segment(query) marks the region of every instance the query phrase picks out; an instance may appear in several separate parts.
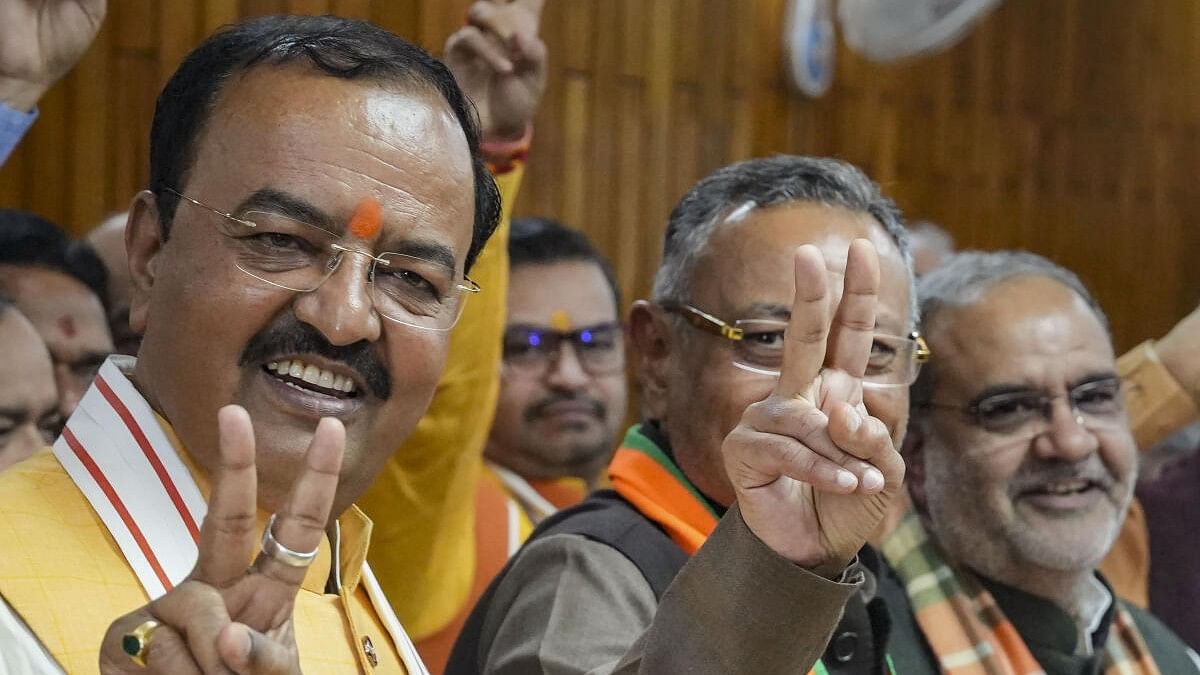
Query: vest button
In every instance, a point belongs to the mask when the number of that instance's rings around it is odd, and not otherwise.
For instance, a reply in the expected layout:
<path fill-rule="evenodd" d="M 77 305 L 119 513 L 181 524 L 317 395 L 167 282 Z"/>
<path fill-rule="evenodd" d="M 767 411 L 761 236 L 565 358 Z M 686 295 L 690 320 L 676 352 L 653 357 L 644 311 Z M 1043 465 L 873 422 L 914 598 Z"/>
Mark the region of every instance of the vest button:
<path fill-rule="evenodd" d="M 837 662 L 842 663 L 847 663 L 853 659 L 857 650 L 859 641 L 859 637 L 857 633 L 850 631 L 838 634 L 833 640 L 831 646 L 831 652 Z"/>
<path fill-rule="evenodd" d="M 362 638 L 362 646 L 365 656 L 372 667 L 376 667 L 378 664 L 378 657 L 372 641 L 368 636 L 364 635 Z"/>

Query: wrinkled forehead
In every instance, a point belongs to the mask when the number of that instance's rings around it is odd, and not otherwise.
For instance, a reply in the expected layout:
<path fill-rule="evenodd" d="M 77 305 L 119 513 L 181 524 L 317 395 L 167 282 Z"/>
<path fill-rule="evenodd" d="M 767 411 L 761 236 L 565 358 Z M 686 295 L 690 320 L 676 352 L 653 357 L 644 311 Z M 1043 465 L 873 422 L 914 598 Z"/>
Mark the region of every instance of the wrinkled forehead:
<path fill-rule="evenodd" d="M 877 322 L 881 329 L 900 334 L 908 331 L 912 287 L 909 273 L 896 243 L 877 221 L 867 213 L 810 202 L 799 202 L 775 207 L 734 209 L 714 230 L 703 250 L 693 277 L 693 300 L 699 303 L 701 294 L 705 300 L 721 304 L 719 311 L 741 313 L 737 318 L 787 318 L 794 294 L 794 250 L 807 243 L 816 246 L 825 258 L 834 304 L 839 300 L 849 246 L 854 239 L 865 238 L 873 243 L 879 256 L 881 276 Z M 762 314 L 767 309 L 777 316 L 744 316 L 749 311 Z"/>
<path fill-rule="evenodd" d="M 474 180 L 471 155 L 464 132 L 447 103 L 431 87 L 421 83 L 395 84 L 333 78 L 296 63 L 283 66 L 260 66 L 237 75 L 221 90 L 207 123 L 196 143 L 194 159 L 184 193 L 229 210 L 256 191 L 269 189 L 291 196 L 331 217 L 332 222 L 344 232 L 364 203 L 378 203 L 379 228 L 362 230 L 356 234 L 379 234 L 383 245 L 390 239 L 429 239 L 452 247 L 461 265 L 469 248 L 474 220 Z"/>
<path fill-rule="evenodd" d="M 927 327 L 927 336 L 938 367 L 937 387 L 973 390 L 1000 384 L 1056 391 L 1070 387 L 1084 379 L 1115 372 L 1115 355 L 1108 332 L 1087 302 L 1075 292 L 1058 282 L 1044 277 L 1025 277 L 1004 282 L 983 292 L 973 302 L 942 310 Z"/>

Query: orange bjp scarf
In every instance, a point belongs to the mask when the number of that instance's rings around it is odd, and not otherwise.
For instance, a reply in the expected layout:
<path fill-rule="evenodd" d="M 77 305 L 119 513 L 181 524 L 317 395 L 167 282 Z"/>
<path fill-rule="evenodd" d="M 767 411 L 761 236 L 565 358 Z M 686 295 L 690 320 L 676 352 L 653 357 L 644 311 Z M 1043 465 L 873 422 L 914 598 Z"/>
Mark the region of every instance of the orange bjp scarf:
<path fill-rule="evenodd" d="M 720 517 L 714 508 L 691 483 L 664 450 L 645 434 L 640 424 L 630 428 L 620 448 L 616 451 L 609 467 L 609 474 L 613 489 L 631 504 L 644 516 L 662 527 L 674 542 L 690 556 L 695 554 L 715 528 Z M 818 660 L 808 675 L 829 675 L 826 666 Z M 895 673 L 888 659 L 888 673 Z"/>
<path fill-rule="evenodd" d="M 630 428 L 620 448 L 616 451 L 609 467 L 609 474 L 613 489 L 635 507 L 641 514 L 661 526 L 676 544 L 690 556 L 696 552 L 716 527 L 719 516 L 671 459 L 656 443 L 644 434 L 640 424 Z"/>

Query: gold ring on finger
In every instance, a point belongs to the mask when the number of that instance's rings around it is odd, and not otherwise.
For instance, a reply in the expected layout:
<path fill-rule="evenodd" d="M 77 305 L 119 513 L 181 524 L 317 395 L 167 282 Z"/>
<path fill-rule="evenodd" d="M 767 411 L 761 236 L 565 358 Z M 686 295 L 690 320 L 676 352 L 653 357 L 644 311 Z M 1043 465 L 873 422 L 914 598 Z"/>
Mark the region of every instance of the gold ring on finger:
<path fill-rule="evenodd" d="M 148 620 L 138 626 L 130 632 L 123 635 L 122 640 L 122 649 L 138 667 L 145 667 L 150 640 L 154 631 L 160 626 L 160 622 L 153 620 Z"/>

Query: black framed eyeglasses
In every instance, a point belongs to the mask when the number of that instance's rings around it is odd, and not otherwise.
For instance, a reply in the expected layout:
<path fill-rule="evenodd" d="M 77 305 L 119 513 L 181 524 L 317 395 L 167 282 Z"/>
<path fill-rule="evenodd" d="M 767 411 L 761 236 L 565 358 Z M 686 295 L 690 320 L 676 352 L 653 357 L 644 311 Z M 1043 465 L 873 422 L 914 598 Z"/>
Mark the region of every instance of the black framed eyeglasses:
<path fill-rule="evenodd" d="M 547 327 L 520 325 L 510 326 L 505 331 L 503 339 L 503 359 L 505 367 L 526 374 L 541 375 L 562 356 L 563 345 L 568 343 L 584 371 L 592 375 L 604 375 L 622 371 L 624 367 L 624 349 L 622 328 L 620 322 L 604 322 L 569 331 L 560 331 Z"/>
<path fill-rule="evenodd" d="M 1119 421 L 1125 410 L 1120 377 L 1112 376 L 1085 382 L 1077 385 L 1064 394 L 1051 395 L 1039 390 L 1016 390 L 988 395 L 966 405 L 936 402 L 926 403 L 920 407 L 961 412 L 986 431 L 999 434 L 1012 434 L 1042 423 L 1048 424 L 1052 418 L 1054 401 L 1066 398 L 1078 424 L 1110 425 Z"/>
<path fill-rule="evenodd" d="M 726 321 L 687 303 L 664 301 L 658 305 L 666 311 L 679 315 L 692 326 L 700 330 L 723 338 L 729 342 L 733 351 L 733 366 L 749 372 L 778 377 L 782 366 L 787 322 L 774 319 L 744 319 Z M 917 379 L 922 365 L 929 360 L 931 353 L 923 338 L 914 330 L 906 337 L 877 333 L 873 337 L 871 352 L 864 377 L 864 384 L 879 387 L 909 386 Z"/>

